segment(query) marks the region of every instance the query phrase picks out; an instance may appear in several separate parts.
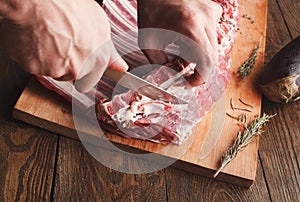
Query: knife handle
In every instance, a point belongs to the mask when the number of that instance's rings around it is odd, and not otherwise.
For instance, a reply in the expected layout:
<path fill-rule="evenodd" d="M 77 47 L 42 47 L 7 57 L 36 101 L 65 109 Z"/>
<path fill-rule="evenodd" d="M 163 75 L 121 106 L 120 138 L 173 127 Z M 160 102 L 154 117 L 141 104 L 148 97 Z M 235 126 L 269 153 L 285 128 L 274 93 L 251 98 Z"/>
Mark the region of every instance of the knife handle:
<path fill-rule="evenodd" d="M 112 69 L 108 67 L 105 71 L 103 75 L 104 76 L 117 83 L 118 83 L 119 80 L 124 76 L 124 72 L 120 72 Z"/>

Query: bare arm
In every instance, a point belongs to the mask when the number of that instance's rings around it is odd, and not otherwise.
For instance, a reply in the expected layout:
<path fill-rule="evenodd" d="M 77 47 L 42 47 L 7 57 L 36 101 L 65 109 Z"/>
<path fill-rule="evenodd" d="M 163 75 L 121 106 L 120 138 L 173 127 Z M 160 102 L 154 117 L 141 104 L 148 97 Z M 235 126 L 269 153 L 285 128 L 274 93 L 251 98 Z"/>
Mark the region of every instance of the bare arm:
<path fill-rule="evenodd" d="M 78 80 L 77 88 L 83 92 L 87 92 L 95 85 L 102 75 L 107 66 L 109 66 L 120 71 L 126 71 L 127 65 L 122 59 L 116 57 L 116 51 L 110 40 L 111 39 L 109 22 L 105 13 L 101 7 L 93 0 L 35 0 L 31 1 L 17 0 L 0 0 L 0 15 L 4 17 L 3 26 L 3 40 L 10 57 L 18 63 L 28 72 L 34 74 L 50 76 L 58 80 Z M 105 51 L 95 51 L 105 45 Z M 89 66 L 83 65 L 89 57 Z"/>

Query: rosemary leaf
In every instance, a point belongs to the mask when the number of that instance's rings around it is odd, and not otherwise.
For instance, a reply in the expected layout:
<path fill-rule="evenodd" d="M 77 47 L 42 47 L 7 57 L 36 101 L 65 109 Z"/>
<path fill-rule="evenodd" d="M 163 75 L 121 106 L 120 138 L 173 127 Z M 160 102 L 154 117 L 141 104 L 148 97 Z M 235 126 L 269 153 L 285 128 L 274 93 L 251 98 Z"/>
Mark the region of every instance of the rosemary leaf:
<path fill-rule="evenodd" d="M 232 102 L 232 97 L 230 100 L 230 106 L 233 111 L 234 111 L 233 103 Z"/>
<path fill-rule="evenodd" d="M 240 98 L 239 97 L 239 101 L 246 106 L 250 107 L 250 108 L 254 109 L 255 108 L 251 105 L 246 103 Z"/>
<path fill-rule="evenodd" d="M 215 177 L 219 174 L 221 170 L 225 168 L 225 166 L 229 164 L 236 156 L 241 149 L 245 147 L 252 141 L 255 136 L 263 134 L 262 133 L 262 126 L 266 123 L 273 117 L 276 115 L 268 115 L 264 113 L 262 116 L 254 120 L 251 124 L 247 126 L 245 122 L 245 129 L 243 132 L 239 131 L 235 140 L 232 145 L 228 146 L 222 157 L 221 161 L 221 165 L 213 177 Z"/>
<path fill-rule="evenodd" d="M 242 82 L 251 74 L 254 66 L 257 60 L 257 54 L 258 50 L 260 47 L 260 43 L 259 41 L 256 47 L 252 52 L 249 58 L 239 67 L 238 72 L 239 77 L 242 79 Z"/>
<path fill-rule="evenodd" d="M 246 121 L 246 114 L 243 114 L 245 113 L 238 115 L 240 116 L 235 117 L 229 114 L 230 113 L 225 113 L 227 116 L 239 122 L 245 123 Z"/>
<path fill-rule="evenodd" d="M 253 111 L 243 108 L 234 107 L 233 110 L 237 110 L 249 112 L 251 112 Z"/>

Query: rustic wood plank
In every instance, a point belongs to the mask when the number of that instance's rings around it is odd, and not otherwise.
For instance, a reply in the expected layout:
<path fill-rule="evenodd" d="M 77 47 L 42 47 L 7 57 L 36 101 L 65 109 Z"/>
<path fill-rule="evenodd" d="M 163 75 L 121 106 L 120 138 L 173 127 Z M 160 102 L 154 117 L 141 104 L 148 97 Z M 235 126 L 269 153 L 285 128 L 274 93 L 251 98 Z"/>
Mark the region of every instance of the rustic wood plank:
<path fill-rule="evenodd" d="M 299 10 L 300 4 L 299 0 L 277 0 L 278 3 L 280 7 L 282 14 L 283 12 L 283 17 L 288 28 L 290 35 L 291 33 L 292 38 L 295 38 L 300 35 L 300 28 L 299 24 L 300 20 L 300 14 Z"/>
<path fill-rule="evenodd" d="M 7 118 L 5 119 L 1 117 L 0 120 L 0 177 L 0 201 L 46 201 L 50 200 L 50 196 L 55 162 L 57 139 L 57 135 L 51 134 L 44 132 L 38 129 Z"/>
<path fill-rule="evenodd" d="M 259 163 L 257 173 L 256 180 L 251 187 L 247 189 L 224 183 L 215 181 L 210 179 L 199 176 L 184 172 L 174 168 L 170 168 L 166 169 L 166 173 L 167 193 L 169 201 L 199 201 L 197 202 L 224 201 L 270 201 L 269 195 L 263 175 L 262 169 Z"/>
<path fill-rule="evenodd" d="M 265 63 L 267 63 L 278 50 L 288 43 L 291 39 L 284 21 L 283 16 L 288 15 L 286 12 L 282 13 L 281 12 L 280 8 L 276 2 L 277 1 L 268 1 L 268 5 L 267 24 L 266 47 L 265 48 Z M 294 0 L 286 0 L 287 1 L 288 1 L 293 5 Z M 299 27 L 298 25 L 298 35 L 300 34 Z M 294 10 L 296 11 L 300 11 L 295 7 Z M 280 0 L 280 2 L 285 1 L 285 0 Z M 297 21 L 297 18 L 292 20 Z M 298 22 L 299 24 L 299 20 L 298 18 Z"/>
<path fill-rule="evenodd" d="M 280 104 L 277 104 L 264 100 L 263 105 L 265 112 L 271 114 L 277 113 L 277 115 L 269 124 L 269 125 L 265 130 L 265 135 L 260 144 L 259 155 L 260 155 L 265 175 L 271 196 L 274 201 L 300 201 L 300 164 L 299 166 L 300 158 L 300 133 L 299 120 L 300 102 L 284 106 Z"/>
<path fill-rule="evenodd" d="M 263 101 L 263 108 L 266 113 L 272 114 L 276 113 L 277 115 L 266 128 L 264 137 L 260 144 L 259 153 L 269 190 L 272 201 L 300 201 L 300 146 L 300 127 L 299 123 L 300 115 L 300 102 L 285 105 L 273 103 L 264 98 Z M 280 0 L 278 2 L 281 7 L 281 9 L 275 1 L 269 1 L 269 5 L 266 54 L 265 61 L 268 62 L 278 50 L 286 44 L 299 33 L 299 26 L 294 27 L 295 22 L 298 26 L 300 22 L 299 18 L 294 19 L 290 16 L 297 11 L 299 15 L 300 3 L 296 4 L 294 0 Z M 283 15 L 286 20 L 288 27 L 285 26 Z M 283 4 L 286 8 L 282 8 Z M 290 7 L 290 5 L 295 7 Z"/>
<path fill-rule="evenodd" d="M 74 201 L 145 201 L 149 200 L 154 201 L 166 201 L 166 196 L 164 171 L 159 171 L 148 174 L 140 174 L 136 175 L 123 173 L 112 170 L 101 164 L 88 153 L 79 141 L 74 141 L 64 137 L 61 137 L 59 143 L 59 153 L 58 157 L 56 179 L 55 178 L 53 201 L 63 201 L 67 200 Z M 107 150 L 101 149 L 102 158 L 112 158 L 117 162 L 122 162 L 126 161 L 126 157 L 117 153 Z M 133 166 L 134 162 L 130 161 L 130 166 Z M 91 149 L 92 146 L 88 148 Z"/>

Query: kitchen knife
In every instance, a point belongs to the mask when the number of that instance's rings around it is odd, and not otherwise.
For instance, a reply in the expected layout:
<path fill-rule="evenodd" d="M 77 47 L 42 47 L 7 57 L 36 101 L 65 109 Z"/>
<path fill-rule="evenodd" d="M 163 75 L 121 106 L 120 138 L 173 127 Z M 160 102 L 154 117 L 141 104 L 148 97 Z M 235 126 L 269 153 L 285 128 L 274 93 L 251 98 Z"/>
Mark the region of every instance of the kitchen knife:
<path fill-rule="evenodd" d="M 110 68 L 107 68 L 103 76 L 117 83 L 117 84 L 127 88 L 135 91 L 152 99 L 156 100 L 160 100 L 165 102 L 169 102 L 173 104 L 187 104 L 187 102 L 180 98 L 170 93 L 159 87 L 154 85 L 147 81 L 129 72 L 119 72 L 114 70 Z"/>

